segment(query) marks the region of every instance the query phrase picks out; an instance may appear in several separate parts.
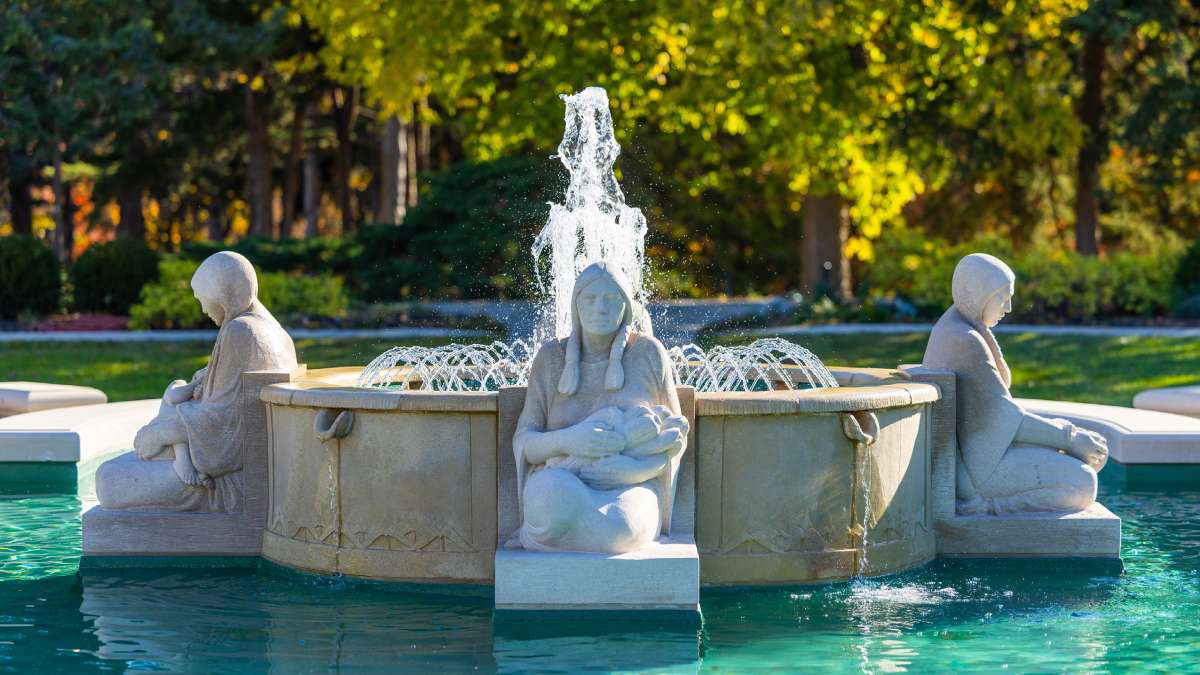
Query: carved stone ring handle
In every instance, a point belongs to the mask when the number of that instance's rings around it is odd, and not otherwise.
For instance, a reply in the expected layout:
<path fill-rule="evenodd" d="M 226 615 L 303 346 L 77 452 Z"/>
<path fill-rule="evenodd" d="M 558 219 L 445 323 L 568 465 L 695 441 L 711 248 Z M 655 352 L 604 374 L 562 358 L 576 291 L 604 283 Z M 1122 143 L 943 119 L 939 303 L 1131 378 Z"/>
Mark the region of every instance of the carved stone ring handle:
<path fill-rule="evenodd" d="M 353 412 L 349 410 L 343 410 L 321 409 L 314 418 L 314 432 L 318 439 L 323 443 L 327 442 L 332 439 L 341 439 L 348 435 L 353 428 L 354 418 Z"/>
<path fill-rule="evenodd" d="M 879 435 L 879 423 L 875 414 L 867 411 L 858 411 L 856 412 L 842 413 L 841 418 L 843 432 L 848 439 L 865 446 L 872 446 Z"/>

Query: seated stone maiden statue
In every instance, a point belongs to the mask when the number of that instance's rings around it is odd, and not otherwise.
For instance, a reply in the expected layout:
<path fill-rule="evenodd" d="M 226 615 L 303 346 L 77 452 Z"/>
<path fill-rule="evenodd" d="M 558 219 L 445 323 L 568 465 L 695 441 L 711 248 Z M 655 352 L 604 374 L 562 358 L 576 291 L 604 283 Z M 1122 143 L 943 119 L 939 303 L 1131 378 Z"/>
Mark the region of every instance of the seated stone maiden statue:
<path fill-rule="evenodd" d="M 96 475 L 97 494 L 101 507 L 108 509 L 228 512 L 240 511 L 242 492 L 242 374 L 251 370 L 293 370 L 297 363 L 292 339 L 257 298 L 257 278 L 250 262 L 234 252 L 220 252 L 202 262 L 190 284 L 204 311 L 220 328 L 207 367 L 197 371 L 190 382 L 177 380 L 168 385 L 157 417 L 140 430 L 135 437 L 135 451 L 101 464 Z"/>
<path fill-rule="evenodd" d="M 1108 459 L 1105 438 L 1060 419 L 1047 419 L 1026 411 L 1010 396 L 1011 374 L 992 329 L 1011 309 L 1015 276 L 1001 260 L 986 254 L 972 254 L 959 261 L 952 280 L 953 304 L 934 326 L 923 360 L 925 366 L 956 372 L 957 422 L 959 453 L 957 465 L 957 507 L 960 514 L 1082 510 L 1096 501 L 1097 473 Z"/>
<path fill-rule="evenodd" d="M 655 540 L 661 533 L 668 533 L 677 472 L 689 429 L 687 419 L 681 416 L 671 363 L 663 346 L 648 333 L 648 321 L 619 270 L 599 262 L 585 269 L 575 283 L 572 300 L 573 329 L 569 339 L 547 341 L 537 352 L 530 373 L 527 394 L 513 442 L 523 525 L 507 545 L 532 550 L 563 550 L 614 553 L 632 551 Z"/>

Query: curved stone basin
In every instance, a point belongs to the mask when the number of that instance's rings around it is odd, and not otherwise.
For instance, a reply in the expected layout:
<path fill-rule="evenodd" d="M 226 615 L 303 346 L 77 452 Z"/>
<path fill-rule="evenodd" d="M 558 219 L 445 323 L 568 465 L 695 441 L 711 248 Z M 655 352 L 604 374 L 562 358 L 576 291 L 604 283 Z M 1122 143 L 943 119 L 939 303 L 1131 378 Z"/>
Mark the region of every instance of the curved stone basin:
<path fill-rule="evenodd" d="M 818 582 L 901 571 L 930 561 L 935 555 L 931 483 L 930 405 L 939 398 L 936 386 L 910 382 L 902 372 L 879 369 L 833 369 L 842 387 L 833 389 L 696 394 L 695 463 L 695 532 L 703 584 L 758 584 Z M 306 379 L 266 387 L 261 395 L 269 410 L 269 509 L 262 556 L 281 564 L 312 571 L 388 580 L 492 584 L 497 532 L 497 457 L 499 418 L 519 414 L 517 395 L 355 389 L 359 367 L 309 371 Z"/>

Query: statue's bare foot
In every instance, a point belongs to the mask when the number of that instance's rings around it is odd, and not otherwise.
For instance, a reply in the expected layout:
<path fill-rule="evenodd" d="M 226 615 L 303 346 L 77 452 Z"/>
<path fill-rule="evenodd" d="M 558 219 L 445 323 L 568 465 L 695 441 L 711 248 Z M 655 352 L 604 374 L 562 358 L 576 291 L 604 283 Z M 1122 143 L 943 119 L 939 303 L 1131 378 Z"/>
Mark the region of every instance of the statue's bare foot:
<path fill-rule="evenodd" d="M 173 467 L 181 482 L 187 485 L 195 486 L 199 486 L 207 476 L 198 472 L 192 464 L 188 453 L 181 453 L 177 450 L 175 459 L 173 462 Z"/>
<path fill-rule="evenodd" d="M 201 472 L 197 472 L 199 479 L 199 485 L 207 489 L 213 489 L 215 484 L 213 479 L 208 475 Z"/>

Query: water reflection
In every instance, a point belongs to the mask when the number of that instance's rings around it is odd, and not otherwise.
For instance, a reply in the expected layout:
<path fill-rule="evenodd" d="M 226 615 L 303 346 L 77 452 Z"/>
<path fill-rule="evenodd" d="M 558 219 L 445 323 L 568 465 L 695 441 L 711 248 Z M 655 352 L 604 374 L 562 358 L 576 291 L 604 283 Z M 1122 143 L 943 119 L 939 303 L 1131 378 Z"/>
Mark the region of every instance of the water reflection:
<path fill-rule="evenodd" d="M 493 653 L 499 670 L 506 672 L 572 672 L 581 670 L 697 672 L 700 666 L 700 645 L 701 623 L 699 615 L 672 612 L 643 615 L 624 613 L 583 614 L 579 613 L 539 613 L 501 612 L 496 614 Z"/>
<path fill-rule="evenodd" d="M 412 671 L 494 669 L 491 653 L 491 599 L 426 596 L 394 591 L 378 585 L 346 584 L 312 577 L 306 580 L 247 571 L 185 570 L 123 570 L 118 572 L 84 572 L 81 612 L 92 624 L 100 645 L 97 656 L 154 667 L 198 671 L 259 671 L 264 663 L 274 672 L 320 669 L 396 669 Z"/>

